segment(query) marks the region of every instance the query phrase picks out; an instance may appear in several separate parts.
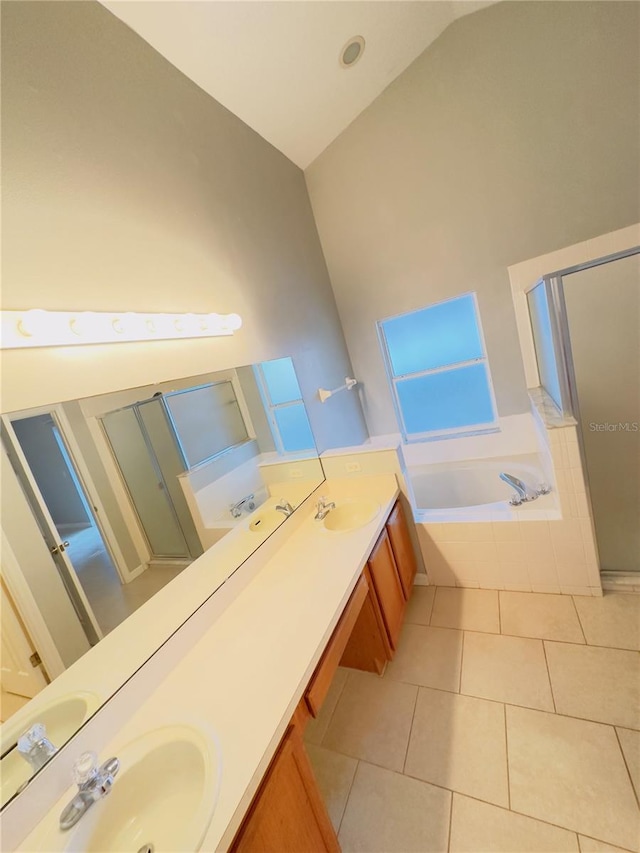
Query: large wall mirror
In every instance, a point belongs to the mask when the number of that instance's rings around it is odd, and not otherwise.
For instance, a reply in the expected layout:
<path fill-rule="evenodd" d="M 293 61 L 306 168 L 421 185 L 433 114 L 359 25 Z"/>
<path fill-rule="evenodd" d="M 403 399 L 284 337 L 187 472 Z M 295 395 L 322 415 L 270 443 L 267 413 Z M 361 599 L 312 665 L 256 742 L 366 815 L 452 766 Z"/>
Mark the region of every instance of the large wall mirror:
<path fill-rule="evenodd" d="M 2 415 L 3 504 L 1 725 L 1 801 L 3 805 L 25 786 L 31 777 L 209 596 L 280 526 L 324 479 L 292 360 L 280 359 Z"/>

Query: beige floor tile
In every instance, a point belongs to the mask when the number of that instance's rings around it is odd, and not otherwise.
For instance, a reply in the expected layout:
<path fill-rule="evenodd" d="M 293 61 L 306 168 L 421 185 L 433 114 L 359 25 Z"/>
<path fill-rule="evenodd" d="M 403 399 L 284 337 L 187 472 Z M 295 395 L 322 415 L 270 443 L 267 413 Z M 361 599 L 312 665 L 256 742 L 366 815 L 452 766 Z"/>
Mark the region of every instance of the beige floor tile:
<path fill-rule="evenodd" d="M 616 648 L 640 650 L 640 596 L 631 594 L 605 593 L 604 597 L 593 597 L 579 596 L 574 599 L 587 642 L 593 645 L 609 646 Z"/>
<path fill-rule="evenodd" d="M 402 771 L 414 710 L 417 691 L 416 687 L 366 673 L 351 671 L 322 743 L 325 747 L 393 770 Z"/>
<path fill-rule="evenodd" d="M 566 853 L 579 853 L 576 833 L 571 832 L 459 794 L 454 794 L 451 828 L 450 853 Z"/>
<path fill-rule="evenodd" d="M 461 693 L 542 710 L 554 710 L 542 640 L 468 632 L 465 632 L 463 649 Z"/>
<path fill-rule="evenodd" d="M 430 627 L 419 625 L 405 624 L 394 660 L 388 664 L 385 677 L 398 681 L 458 692 L 459 685 L 462 645 L 462 632 L 456 630 Z"/>
<path fill-rule="evenodd" d="M 335 830 L 338 831 L 343 815 L 358 763 L 357 760 L 312 744 L 307 744 L 306 749 L 323 799 Z"/>
<path fill-rule="evenodd" d="M 578 643 L 584 643 L 584 639 L 571 597 L 551 594 L 500 591 L 501 630 L 503 634 Z"/>
<path fill-rule="evenodd" d="M 431 626 L 463 629 L 496 633 L 500 632 L 498 592 L 493 590 L 437 588 L 431 619 Z"/>
<path fill-rule="evenodd" d="M 582 835 L 578 835 L 579 842 L 581 853 L 630 853 L 630 851 L 626 851 L 622 849 Z"/>
<path fill-rule="evenodd" d="M 339 841 L 343 852 L 358 851 L 369 853 L 439 853 L 447 850 L 451 799 L 451 793 L 423 782 L 361 762 L 358 767 L 339 835 Z"/>
<path fill-rule="evenodd" d="M 506 706 L 511 809 L 631 850 L 637 846 L 640 815 L 613 727 L 534 710 Z"/>
<path fill-rule="evenodd" d="M 635 652 L 622 650 L 545 641 L 545 645 L 552 689 L 557 712 L 586 719 L 633 728 L 640 729 L 640 656 Z"/>
<path fill-rule="evenodd" d="M 411 597 L 408 603 L 405 615 L 405 622 L 414 624 L 429 625 L 432 610 L 436 587 L 432 586 L 415 586 L 413 590 Z"/>
<path fill-rule="evenodd" d="M 346 668 L 339 668 L 335 674 L 324 702 L 317 717 L 310 720 L 305 729 L 304 736 L 304 740 L 309 743 L 320 744 L 326 732 L 343 689 L 346 683 L 349 672 Z"/>
<path fill-rule="evenodd" d="M 508 806 L 508 797 L 504 711 L 501 704 L 442 691 L 420 688 L 405 767 L 405 774 L 499 805 Z"/>
<path fill-rule="evenodd" d="M 618 737 L 624 756 L 637 796 L 640 802 L 640 732 L 622 728 L 617 728 Z"/>

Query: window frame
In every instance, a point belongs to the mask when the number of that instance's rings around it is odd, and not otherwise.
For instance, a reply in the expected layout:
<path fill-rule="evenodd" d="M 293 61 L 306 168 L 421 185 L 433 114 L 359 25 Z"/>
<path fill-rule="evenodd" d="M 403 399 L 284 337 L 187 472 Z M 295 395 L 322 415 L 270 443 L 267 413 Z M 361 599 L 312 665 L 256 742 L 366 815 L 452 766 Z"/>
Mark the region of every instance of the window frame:
<path fill-rule="evenodd" d="M 400 427 L 403 442 L 408 444 L 448 438 L 462 437 L 495 432 L 499 432 L 499 421 L 494 389 L 476 291 L 470 291 L 408 311 L 386 317 L 376 322 L 377 332 L 388 382 L 390 387 L 397 421 Z M 470 296 L 472 297 L 477 328 L 483 354 L 477 358 L 404 374 L 394 375 L 392 360 L 383 326 L 387 322 Z M 457 370 L 479 364 L 484 366 L 493 416 L 492 420 L 478 424 L 419 432 L 409 432 L 406 427 L 404 415 L 397 388 L 399 382 L 409 379 L 414 379 L 429 375 Z"/>

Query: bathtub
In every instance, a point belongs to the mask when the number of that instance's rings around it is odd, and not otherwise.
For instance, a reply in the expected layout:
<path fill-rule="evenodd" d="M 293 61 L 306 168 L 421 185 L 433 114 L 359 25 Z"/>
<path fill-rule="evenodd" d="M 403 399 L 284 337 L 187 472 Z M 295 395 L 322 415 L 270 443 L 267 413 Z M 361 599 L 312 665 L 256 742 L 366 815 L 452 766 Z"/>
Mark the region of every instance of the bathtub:
<path fill-rule="evenodd" d="M 510 506 L 509 501 L 515 491 L 498 477 L 501 472 L 507 472 L 522 480 L 530 489 L 535 489 L 546 481 L 538 454 L 528 454 L 412 466 L 408 466 L 406 472 L 415 520 L 422 523 L 448 521 L 455 522 L 491 520 L 546 519 L 558 517 L 554 492 L 516 507 Z"/>

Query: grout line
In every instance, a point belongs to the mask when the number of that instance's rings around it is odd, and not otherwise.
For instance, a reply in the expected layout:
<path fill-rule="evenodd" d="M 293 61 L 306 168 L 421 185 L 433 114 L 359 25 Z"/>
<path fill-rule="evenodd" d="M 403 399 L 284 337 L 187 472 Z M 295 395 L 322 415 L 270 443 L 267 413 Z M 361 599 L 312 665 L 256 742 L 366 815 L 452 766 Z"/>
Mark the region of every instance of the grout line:
<path fill-rule="evenodd" d="M 403 775 L 405 770 L 411 738 L 416 711 L 420 688 L 416 689 L 416 698 L 415 698 L 409 733 L 407 740 L 407 745 L 405 750 L 405 754 L 403 762 L 402 773 Z"/>
<path fill-rule="evenodd" d="M 343 694 L 347 684 L 351 676 L 351 672 L 348 671 L 347 674 L 332 711 L 327 722 L 327 725 L 318 745 L 322 746 L 325 738 L 329 730 L 332 721 L 341 698 Z"/>
<path fill-rule="evenodd" d="M 499 627 L 499 631 L 498 633 L 502 635 L 502 629 L 501 606 L 501 593 L 498 589 L 497 593 L 498 595 L 498 613 Z"/>
<path fill-rule="evenodd" d="M 578 641 L 558 639 L 553 637 L 525 634 L 516 634 L 492 631 L 488 631 L 476 628 L 472 629 L 463 629 L 458 626 L 436 625 L 412 622 L 406 624 L 420 625 L 422 627 L 433 627 L 440 628 L 444 630 L 469 630 L 474 633 L 479 633 L 491 636 L 500 636 L 511 637 L 519 639 L 526 639 L 545 640 L 549 642 L 561 643 L 567 645 L 573 645 L 581 647 L 598 648 L 605 648 L 620 651 L 640 651 L 640 649 L 626 647 L 628 648 L 603 644 L 589 643 Z"/>
<path fill-rule="evenodd" d="M 431 625 L 431 621 L 433 614 L 433 613 L 435 606 L 435 600 L 437 592 L 437 588 L 438 587 L 434 588 L 434 594 L 432 598 L 431 605 L 430 610 L 429 608 L 429 613 L 427 625 Z"/>
<path fill-rule="evenodd" d="M 348 799 L 350 797 L 355 779 L 361 764 L 368 764 L 379 769 L 417 781 L 452 794 L 452 798 L 456 794 L 510 813 L 521 816 L 558 829 L 578 835 L 579 834 L 604 844 L 612 845 L 612 842 L 602 839 L 598 839 L 572 827 L 568 827 L 525 812 L 503 806 L 491 801 L 482 799 L 466 792 L 446 787 L 433 781 L 394 770 L 367 759 L 356 759 L 357 766 L 351 786 Z M 334 749 L 326 750 L 348 758 L 354 759 L 354 755 L 349 755 Z M 622 853 L 624 853 L 623 848 L 619 848 Z"/>
<path fill-rule="evenodd" d="M 340 831 L 346 813 L 350 798 L 353 788 L 356 776 L 360 767 L 360 760 L 356 760 L 356 765 L 345 801 L 344 807 L 338 823 L 338 826 L 335 831 L 337 837 Z"/>
<path fill-rule="evenodd" d="M 582 850 L 580 842 L 579 833 L 575 831 L 577 846 L 579 852 L 582 853 Z"/>
<path fill-rule="evenodd" d="M 495 704 L 505 705 L 507 707 L 548 714 L 555 714 L 560 717 L 578 721 L 591 723 L 597 725 L 623 728 L 637 733 L 640 729 L 634 729 L 628 725 L 623 725 L 618 723 L 606 722 L 585 717 L 581 717 L 540 708 L 535 708 L 525 705 L 519 705 L 513 702 L 507 702 L 503 700 L 490 698 L 470 693 L 463 693 L 443 688 L 406 681 L 402 681 L 398 679 L 390 679 L 399 683 L 417 687 L 421 689 L 447 693 L 453 696 L 460 696 L 477 699 Z"/>
<path fill-rule="evenodd" d="M 637 802 L 640 808 L 640 791 L 636 791 L 636 790 L 630 770 L 616 727 L 614 726 L 615 737 L 619 747 L 623 760 L 630 782 L 633 791 Z"/>
<path fill-rule="evenodd" d="M 585 642 L 585 645 L 589 645 L 589 644 L 586 638 L 586 633 L 585 633 L 575 601 L 575 596 L 571 595 L 573 596 L 569 596 L 571 599 L 581 632 Z"/>
<path fill-rule="evenodd" d="M 466 631 L 463 631 L 462 634 L 461 650 L 460 657 L 460 668 L 458 688 L 458 694 L 462 693 L 461 687 L 462 683 L 463 664 L 464 654 L 464 648 Z"/>
<path fill-rule="evenodd" d="M 508 737 L 507 714 L 506 705 L 503 704 L 504 733 L 505 737 L 505 752 L 506 764 L 507 786 L 508 802 L 509 810 L 511 810 L 511 794 L 510 781 L 509 760 Z"/>
<path fill-rule="evenodd" d="M 449 853 L 451 846 L 452 823 L 453 819 L 453 805 L 455 793 L 452 790 L 450 799 L 449 816 L 448 838 L 447 841 L 447 853 Z"/>
<path fill-rule="evenodd" d="M 546 643 L 543 639 L 542 644 L 543 652 L 548 679 L 550 690 L 554 711 L 557 715 L 557 708 L 553 689 L 553 685 L 552 681 L 548 662 L 546 646 Z"/>

